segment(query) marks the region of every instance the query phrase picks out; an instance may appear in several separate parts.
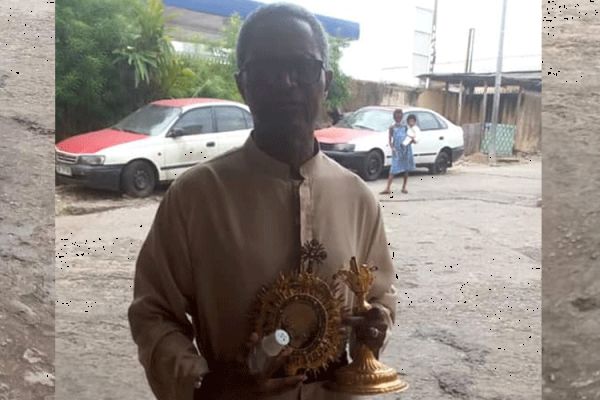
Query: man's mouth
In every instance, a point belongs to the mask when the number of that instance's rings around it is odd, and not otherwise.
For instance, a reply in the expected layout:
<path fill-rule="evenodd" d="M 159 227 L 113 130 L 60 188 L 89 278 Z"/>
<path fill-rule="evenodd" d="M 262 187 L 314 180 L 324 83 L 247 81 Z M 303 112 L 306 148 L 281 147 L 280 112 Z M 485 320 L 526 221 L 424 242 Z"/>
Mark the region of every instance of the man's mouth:
<path fill-rule="evenodd" d="M 299 108 L 304 106 L 301 102 L 289 101 L 284 101 L 282 102 L 277 102 L 271 103 L 271 108 Z"/>

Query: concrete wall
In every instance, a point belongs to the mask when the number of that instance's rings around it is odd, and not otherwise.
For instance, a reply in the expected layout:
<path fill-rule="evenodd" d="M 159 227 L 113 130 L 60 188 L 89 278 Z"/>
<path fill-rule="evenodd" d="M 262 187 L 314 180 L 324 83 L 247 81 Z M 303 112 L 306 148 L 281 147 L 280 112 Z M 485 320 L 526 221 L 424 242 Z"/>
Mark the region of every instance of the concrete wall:
<path fill-rule="evenodd" d="M 343 111 L 353 111 L 365 106 L 380 105 L 388 105 L 397 106 L 416 105 L 417 97 L 416 89 L 404 87 L 397 85 L 374 82 L 369 81 L 351 80 L 349 85 L 350 99 L 344 104 Z"/>

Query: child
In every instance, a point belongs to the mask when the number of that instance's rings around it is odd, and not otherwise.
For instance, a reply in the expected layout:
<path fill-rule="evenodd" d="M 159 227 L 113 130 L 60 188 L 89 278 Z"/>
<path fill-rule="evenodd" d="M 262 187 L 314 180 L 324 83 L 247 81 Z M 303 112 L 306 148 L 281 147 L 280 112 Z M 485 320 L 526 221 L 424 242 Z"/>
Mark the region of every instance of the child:
<path fill-rule="evenodd" d="M 379 194 L 390 194 L 392 181 L 395 176 L 403 173 L 403 180 L 402 193 L 408 193 L 407 188 L 408 172 L 415 169 L 415 164 L 412 149 L 412 143 L 416 143 L 416 138 L 418 131 L 416 124 L 416 117 L 410 114 L 407 119 L 408 126 L 402 123 L 403 112 L 400 108 L 394 111 L 393 117 L 396 123 L 389 128 L 389 144 L 392 151 L 392 162 L 386 188 L 386 189 Z"/>

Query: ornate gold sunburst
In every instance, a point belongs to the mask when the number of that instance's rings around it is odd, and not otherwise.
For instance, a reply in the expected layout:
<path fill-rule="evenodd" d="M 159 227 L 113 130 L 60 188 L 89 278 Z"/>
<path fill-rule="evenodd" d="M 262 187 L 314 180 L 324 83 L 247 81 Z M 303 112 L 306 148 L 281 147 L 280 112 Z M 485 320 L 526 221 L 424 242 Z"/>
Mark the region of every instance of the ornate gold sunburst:
<path fill-rule="evenodd" d="M 337 359 L 342 352 L 345 341 L 341 333 L 343 298 L 339 289 L 339 284 L 334 282 L 331 286 L 313 274 L 313 263 L 320 264 L 327 254 L 319 243 L 314 240 L 305 244 L 302 254 L 300 271 L 287 275 L 282 274 L 272 285 L 261 288 L 252 312 L 253 329 L 261 336 L 267 335 L 278 329 L 284 329 L 290 336 L 290 346 L 293 350 L 285 366 L 286 374 L 295 375 L 301 372 L 308 373 L 315 373 L 324 368 Z"/>

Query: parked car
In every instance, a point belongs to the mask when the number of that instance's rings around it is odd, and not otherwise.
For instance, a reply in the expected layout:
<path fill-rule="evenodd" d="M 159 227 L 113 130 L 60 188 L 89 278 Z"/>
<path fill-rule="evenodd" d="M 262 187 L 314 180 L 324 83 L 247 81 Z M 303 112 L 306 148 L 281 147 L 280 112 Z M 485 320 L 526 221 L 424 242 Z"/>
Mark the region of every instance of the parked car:
<path fill-rule="evenodd" d="M 194 98 L 156 101 L 139 109 L 111 127 L 98 131 L 76 135 L 56 144 L 56 174 L 59 181 L 76 183 L 93 188 L 121 191 L 136 197 L 144 197 L 151 194 L 158 182 L 170 182 L 194 165 L 203 162 L 243 144 L 253 127 L 252 117 L 247 105 L 218 99 Z"/>
<path fill-rule="evenodd" d="M 369 181 L 377 179 L 381 174 L 383 170 L 391 165 L 392 153 L 388 143 L 389 128 L 393 123 L 393 112 L 396 107 L 368 106 L 360 109 L 345 116 L 334 126 L 316 131 L 315 135 L 323 152 L 344 166 L 355 171 L 365 180 Z M 414 107 L 401 107 L 404 112 L 404 123 L 408 115 L 415 114 L 421 133 L 417 139 L 417 143 L 413 145 L 413 153 L 417 167 L 427 167 L 431 173 L 444 173 L 464 152 L 463 130 L 432 110 Z"/>

